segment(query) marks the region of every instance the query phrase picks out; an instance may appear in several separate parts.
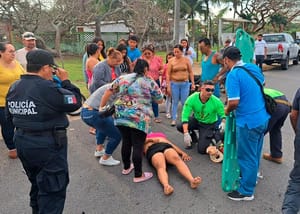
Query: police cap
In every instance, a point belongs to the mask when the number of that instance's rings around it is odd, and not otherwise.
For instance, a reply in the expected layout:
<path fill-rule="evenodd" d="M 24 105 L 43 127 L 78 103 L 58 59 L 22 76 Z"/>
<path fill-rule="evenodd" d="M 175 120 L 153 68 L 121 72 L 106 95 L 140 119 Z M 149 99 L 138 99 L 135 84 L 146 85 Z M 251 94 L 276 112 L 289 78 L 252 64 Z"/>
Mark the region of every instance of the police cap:
<path fill-rule="evenodd" d="M 54 59 L 50 52 L 40 49 L 36 49 L 38 50 L 33 50 L 28 52 L 26 56 L 27 62 L 27 66 L 34 65 L 45 66 L 43 65 L 58 66 L 54 63 Z"/>

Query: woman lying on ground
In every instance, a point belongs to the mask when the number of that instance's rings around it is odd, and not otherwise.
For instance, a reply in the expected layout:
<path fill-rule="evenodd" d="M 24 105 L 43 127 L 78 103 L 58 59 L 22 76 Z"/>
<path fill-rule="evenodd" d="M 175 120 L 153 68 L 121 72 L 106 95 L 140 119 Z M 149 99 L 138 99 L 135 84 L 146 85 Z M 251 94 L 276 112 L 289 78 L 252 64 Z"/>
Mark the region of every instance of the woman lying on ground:
<path fill-rule="evenodd" d="M 190 161 L 191 157 L 180 149 L 180 148 L 173 144 L 167 139 L 165 134 L 158 132 L 156 133 L 152 133 L 148 134 L 144 146 L 144 152 L 150 164 L 155 168 L 157 172 L 158 178 L 164 189 L 164 194 L 168 195 L 172 194 L 174 190 L 172 186 L 169 184 L 167 171 L 166 170 L 166 164 L 174 165 L 182 176 L 184 176 L 189 182 L 191 188 L 195 189 L 198 187 L 202 180 L 199 176 L 195 177 L 191 174 L 190 170 L 184 161 Z"/>

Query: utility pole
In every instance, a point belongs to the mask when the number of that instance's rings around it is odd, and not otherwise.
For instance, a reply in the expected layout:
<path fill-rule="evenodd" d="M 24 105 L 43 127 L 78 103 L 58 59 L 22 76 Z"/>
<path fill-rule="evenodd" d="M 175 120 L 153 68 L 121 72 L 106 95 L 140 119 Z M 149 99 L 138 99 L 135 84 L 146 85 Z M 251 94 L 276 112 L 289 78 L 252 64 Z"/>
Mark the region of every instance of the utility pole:
<path fill-rule="evenodd" d="M 173 41 L 174 45 L 178 43 L 179 41 L 179 29 L 180 13 L 180 0 L 174 0 L 174 24 L 173 37 Z"/>

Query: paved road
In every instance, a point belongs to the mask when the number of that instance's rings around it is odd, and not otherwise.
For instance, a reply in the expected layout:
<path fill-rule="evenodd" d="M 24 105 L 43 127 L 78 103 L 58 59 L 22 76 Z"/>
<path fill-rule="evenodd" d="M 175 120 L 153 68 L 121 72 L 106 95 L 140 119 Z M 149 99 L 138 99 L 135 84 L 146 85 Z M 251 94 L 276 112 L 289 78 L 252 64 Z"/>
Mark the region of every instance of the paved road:
<path fill-rule="evenodd" d="M 279 214 L 288 179 L 288 175 L 293 163 L 293 139 L 294 135 L 288 119 L 283 127 L 283 142 L 284 162 L 280 165 L 262 160 L 261 169 L 264 177 L 257 185 L 254 202 L 235 202 L 226 198 L 226 194 L 221 190 L 221 164 L 213 164 L 206 155 L 198 155 L 195 150 L 188 151 L 194 159 L 188 163 L 194 176 L 199 175 L 203 178 L 203 182 L 197 191 L 190 189 L 188 183 L 177 173 L 175 168 L 169 168 L 170 182 L 175 189 L 173 195 L 166 197 L 162 194 L 162 189 L 155 177 L 148 182 L 136 184 L 132 182 L 133 174 L 126 176 L 121 175 L 122 166 L 106 167 L 99 165 L 98 160 L 93 157 L 94 139 L 88 132 L 88 127 L 78 118 L 73 119 L 68 130 L 69 140 L 69 161 L 71 181 L 68 190 L 64 213 L 71 214 L 100 214 L 104 213 L 115 214 L 132 213 L 136 214 L 165 213 L 191 214 L 195 213 L 202 214 Z M 0 139 L 0 214 L 31 213 L 28 203 L 29 182 L 23 172 L 19 160 L 8 160 L 4 142 Z M 288 71 L 280 71 L 275 67 L 265 73 L 267 85 L 282 90 L 291 99 L 300 82 L 300 66 L 291 66 Z M 154 131 L 164 131 L 172 141 L 182 147 L 182 135 L 169 125 L 170 121 L 166 118 L 163 123 L 154 125 Z M 145 159 L 143 165 L 144 170 L 154 171 Z M 266 136 L 263 151 L 269 151 L 268 136 Z M 120 145 L 113 156 L 120 161 Z M 165 114 L 161 112 L 161 117 L 164 118 Z"/>

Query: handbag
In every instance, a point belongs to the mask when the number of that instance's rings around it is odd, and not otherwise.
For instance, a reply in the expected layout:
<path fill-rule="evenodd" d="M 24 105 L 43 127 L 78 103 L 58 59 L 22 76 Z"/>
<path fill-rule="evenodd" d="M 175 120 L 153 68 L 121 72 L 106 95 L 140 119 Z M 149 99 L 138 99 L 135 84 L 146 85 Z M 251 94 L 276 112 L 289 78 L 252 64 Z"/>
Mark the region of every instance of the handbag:
<path fill-rule="evenodd" d="M 112 116 L 115 112 L 115 107 L 114 105 L 110 105 L 108 104 L 106 105 L 100 109 L 99 108 L 99 113 L 98 113 L 100 117 L 107 117 Z"/>
<path fill-rule="evenodd" d="M 277 105 L 276 101 L 270 96 L 264 93 L 262 84 L 260 82 L 248 69 L 242 66 L 237 66 L 233 68 L 240 68 L 246 71 L 256 82 L 259 86 L 261 91 L 262 92 L 265 103 L 266 110 L 271 116 L 272 114 L 275 110 Z"/>

